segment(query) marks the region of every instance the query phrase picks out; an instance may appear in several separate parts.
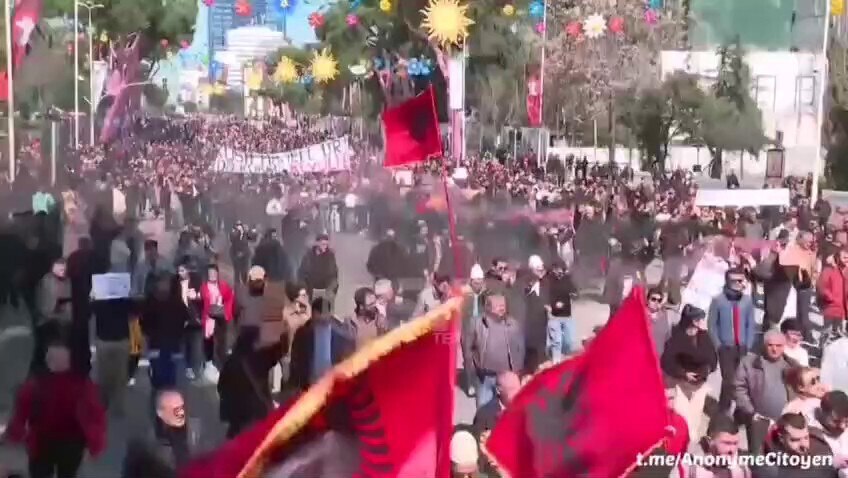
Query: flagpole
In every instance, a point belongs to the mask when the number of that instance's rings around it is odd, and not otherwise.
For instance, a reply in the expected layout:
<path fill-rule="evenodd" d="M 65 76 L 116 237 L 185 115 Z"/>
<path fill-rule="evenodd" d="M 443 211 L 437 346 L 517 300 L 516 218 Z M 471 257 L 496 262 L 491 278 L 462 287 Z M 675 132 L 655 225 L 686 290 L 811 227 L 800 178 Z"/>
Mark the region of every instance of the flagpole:
<path fill-rule="evenodd" d="M 79 19 L 79 0 L 74 0 L 74 78 L 73 82 L 74 86 L 74 146 L 79 148 L 79 116 L 80 112 L 79 101 Z"/>
<path fill-rule="evenodd" d="M 823 159 L 822 156 L 822 146 L 824 119 L 825 95 L 827 94 L 828 66 L 828 51 L 830 31 L 831 13 L 831 1 L 825 1 L 825 7 L 824 28 L 821 55 L 821 61 L 819 85 L 819 94 L 817 106 L 816 122 L 817 130 L 811 189 L 811 198 L 810 205 L 815 206 L 818 196 L 819 177 L 821 173 Z"/>
<path fill-rule="evenodd" d="M 538 133 L 537 154 L 537 167 L 543 167 L 543 148 L 544 116 L 544 90 L 545 72 L 546 50 L 545 45 L 546 41 L 547 13 L 547 0 L 543 0 L 542 37 L 540 65 L 539 82 L 539 104 L 540 128 Z"/>
<path fill-rule="evenodd" d="M 6 25 L 5 40 L 7 48 L 6 54 L 7 82 L 7 133 L 9 161 L 9 179 L 11 183 L 15 180 L 16 172 L 15 155 L 14 108 L 13 65 L 12 24 L 11 26 L 12 10 L 11 0 L 5 0 L 5 19 Z"/>

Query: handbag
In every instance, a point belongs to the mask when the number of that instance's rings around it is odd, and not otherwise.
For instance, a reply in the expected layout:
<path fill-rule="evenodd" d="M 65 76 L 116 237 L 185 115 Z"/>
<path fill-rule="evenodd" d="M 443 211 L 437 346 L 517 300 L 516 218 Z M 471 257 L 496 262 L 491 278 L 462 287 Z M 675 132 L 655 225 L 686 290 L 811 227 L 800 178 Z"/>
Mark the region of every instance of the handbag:
<path fill-rule="evenodd" d="M 225 310 L 223 305 L 218 304 L 210 305 L 208 314 L 210 318 L 218 320 L 225 319 L 226 317 Z"/>

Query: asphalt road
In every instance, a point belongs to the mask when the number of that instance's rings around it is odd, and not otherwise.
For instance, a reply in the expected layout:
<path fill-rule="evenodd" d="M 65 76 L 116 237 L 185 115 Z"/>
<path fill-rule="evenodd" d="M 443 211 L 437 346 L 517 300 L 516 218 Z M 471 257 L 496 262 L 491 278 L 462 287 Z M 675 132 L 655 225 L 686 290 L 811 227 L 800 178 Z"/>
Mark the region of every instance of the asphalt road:
<path fill-rule="evenodd" d="M 122 417 L 110 417 L 108 447 L 105 453 L 95 461 L 87 457 L 80 476 L 86 478 L 110 478 L 118 476 L 128 438 L 151 428 L 149 405 L 150 388 L 146 368 L 142 367 L 136 375 L 137 381 L 127 394 L 127 413 Z M 0 420 L 10 412 L 13 389 L 25 378 L 31 353 L 31 338 L 27 327 L 28 319 L 24 313 L 6 307 L 0 310 L 0 410 Z M 356 234 L 338 234 L 331 239 L 332 247 L 336 250 L 340 273 L 340 287 L 336 307 L 340 314 L 350 314 L 353 308 L 353 293 L 357 287 L 372 284 L 364 264 L 372 243 L 363 236 Z M 218 418 L 217 394 L 214 385 L 193 383 L 186 386 L 187 412 L 190 418 L 190 424 L 200 449 L 211 449 L 224 441 L 224 428 Z M 589 298 L 593 295 L 588 293 L 587 298 L 578 299 L 573 306 L 576 330 L 578 340 L 589 336 L 593 328 L 604 323 L 608 315 L 608 307 Z M 0 464 L 10 470 L 26 470 L 26 459 L 22 449 L 0 445 Z M 147 221 L 141 225 L 148 236 L 158 238 L 163 254 L 172 253 L 175 243 L 173 234 L 164 233 L 161 222 Z M 456 394 L 455 423 L 471 424 L 475 410 L 474 402 L 457 389 Z M 655 283 L 660 279 L 661 265 L 656 261 L 648 270 L 649 280 Z M 708 382 L 713 391 L 718 391 L 720 383 L 718 373 L 713 373 Z M 813 321 L 820 322 L 820 316 L 815 316 Z"/>

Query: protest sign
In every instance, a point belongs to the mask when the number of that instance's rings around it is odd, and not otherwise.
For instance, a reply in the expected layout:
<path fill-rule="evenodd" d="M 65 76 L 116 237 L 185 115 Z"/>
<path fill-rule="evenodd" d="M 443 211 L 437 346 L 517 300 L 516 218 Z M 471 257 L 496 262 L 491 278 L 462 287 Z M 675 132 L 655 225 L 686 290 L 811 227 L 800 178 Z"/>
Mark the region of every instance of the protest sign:
<path fill-rule="evenodd" d="M 750 206 L 754 207 L 765 206 L 789 206 L 790 200 L 790 193 L 789 189 L 702 189 L 697 192 L 695 200 L 695 205 L 701 207 L 725 207 L 729 206 L 740 207 Z"/>
<path fill-rule="evenodd" d="M 92 275 L 92 293 L 94 300 L 109 300 L 125 298 L 129 297 L 131 280 L 129 273 L 107 273 L 103 274 L 96 274 Z"/>

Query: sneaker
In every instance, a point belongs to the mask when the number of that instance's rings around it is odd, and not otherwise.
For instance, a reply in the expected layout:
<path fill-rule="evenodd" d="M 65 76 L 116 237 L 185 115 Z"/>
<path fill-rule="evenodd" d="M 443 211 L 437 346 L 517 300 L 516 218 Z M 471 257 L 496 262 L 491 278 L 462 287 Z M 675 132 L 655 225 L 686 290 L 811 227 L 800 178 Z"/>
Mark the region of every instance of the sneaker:
<path fill-rule="evenodd" d="M 134 378 L 130 378 L 128 383 L 128 387 L 134 387 L 136 383 L 136 379 Z"/>
<path fill-rule="evenodd" d="M 206 380 L 210 383 L 217 384 L 219 379 L 220 374 L 216 366 L 210 362 L 206 366 L 204 370 L 204 375 Z"/>
<path fill-rule="evenodd" d="M 193 381 L 197 378 L 196 377 L 192 369 L 188 368 L 190 369 L 186 369 L 186 378 L 191 381 Z"/>

